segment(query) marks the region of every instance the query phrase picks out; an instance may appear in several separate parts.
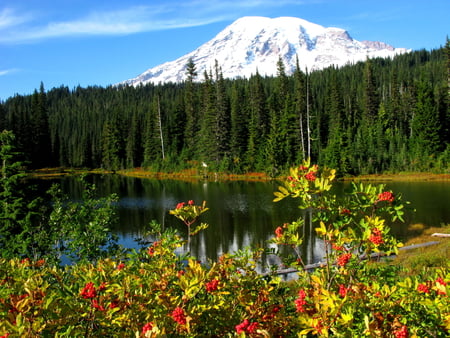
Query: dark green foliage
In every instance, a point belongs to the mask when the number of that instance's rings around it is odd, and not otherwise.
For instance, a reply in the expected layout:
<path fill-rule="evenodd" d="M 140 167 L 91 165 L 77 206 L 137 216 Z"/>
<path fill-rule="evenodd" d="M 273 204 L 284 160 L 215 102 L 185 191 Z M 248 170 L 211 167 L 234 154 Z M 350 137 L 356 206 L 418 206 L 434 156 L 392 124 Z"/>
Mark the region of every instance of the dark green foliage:
<path fill-rule="evenodd" d="M 51 252 L 59 261 L 63 256 L 73 261 L 94 262 L 102 258 L 113 256 L 119 252 L 120 248 L 117 243 L 117 236 L 111 233 L 111 229 L 116 219 L 116 215 L 114 204 L 118 200 L 117 196 L 113 194 L 107 197 L 100 198 L 95 195 L 96 191 L 95 186 L 88 184 L 82 179 L 82 196 L 81 201 L 73 201 L 64 196 L 57 185 L 53 186 L 49 193 L 51 194 L 53 206 L 49 219 L 48 227 L 52 230 L 52 234 L 54 241 L 54 245 Z"/>
<path fill-rule="evenodd" d="M 15 96 L 0 104 L 0 126 L 14 132 L 18 151 L 23 154 L 22 160 L 30 160 L 33 167 L 58 166 L 104 168 L 113 170 L 142 166 L 164 170 L 178 170 L 205 162 L 210 170 L 221 170 L 237 172 L 263 171 L 278 174 L 288 167 L 308 157 L 315 162 L 337 168 L 341 174 L 375 173 L 383 171 L 424 170 L 448 170 L 450 133 L 449 87 L 450 71 L 449 43 L 439 50 L 413 52 L 390 59 L 377 58 L 338 68 L 333 67 L 304 74 L 298 66 L 293 75 L 287 75 L 282 61 L 277 62 L 277 77 L 262 77 L 257 73 L 248 79 L 225 80 L 219 64 L 199 77 L 194 63 L 190 59 L 186 67 L 187 80 L 179 84 L 173 83 L 132 87 L 55 88 L 45 93 L 43 86 L 31 96 Z"/>
<path fill-rule="evenodd" d="M 25 180 L 24 164 L 18 160 L 20 153 L 15 151 L 15 135 L 10 131 L 3 130 L 0 134 L 0 156 L 1 166 L 0 189 L 0 255 L 3 257 L 11 257 L 22 256 L 35 258 L 40 256 L 46 252 L 51 244 L 45 234 L 44 227 L 46 219 L 45 206 L 40 199 L 33 197 L 33 193 L 29 185 Z"/>
<path fill-rule="evenodd" d="M 116 237 L 111 233 L 111 229 L 114 224 L 116 215 L 114 205 L 118 197 L 114 195 L 97 199 L 95 187 L 82 181 L 82 194 L 81 201 L 72 201 L 62 195 L 58 187 L 54 186 L 50 192 L 53 198 L 51 204 L 44 204 L 42 198 L 35 197 L 24 171 L 23 163 L 17 160 L 20 154 L 14 150 L 15 138 L 13 132 L 3 130 L 0 134 L 0 156 L 1 166 L 0 189 L 0 257 L 6 258 L 19 257 L 31 258 L 35 260 L 45 258 L 47 262 L 60 263 L 63 256 L 77 262 L 81 260 L 92 262 L 100 258 L 110 256 L 119 252 Z"/>

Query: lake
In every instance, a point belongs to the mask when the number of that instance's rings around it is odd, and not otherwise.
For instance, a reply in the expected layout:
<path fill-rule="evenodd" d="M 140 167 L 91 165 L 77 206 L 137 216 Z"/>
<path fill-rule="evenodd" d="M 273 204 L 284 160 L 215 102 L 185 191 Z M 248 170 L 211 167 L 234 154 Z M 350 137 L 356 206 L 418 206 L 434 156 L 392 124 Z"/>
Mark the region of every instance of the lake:
<path fill-rule="evenodd" d="M 120 198 L 118 205 L 119 222 L 114 230 L 120 237 L 120 243 L 129 248 L 138 247 L 135 239 L 143 234 L 147 225 L 154 219 L 165 227 L 175 227 L 184 238 L 188 234 L 183 223 L 167 212 L 180 202 L 194 200 L 198 205 L 205 199 L 209 210 L 201 216 L 201 221 L 209 224 L 209 228 L 192 238 L 190 245 L 190 253 L 203 261 L 210 259 L 214 260 L 223 253 L 232 252 L 250 246 L 266 246 L 266 241 L 273 236 L 275 228 L 283 224 L 297 219 L 302 216 L 302 211 L 298 209 L 296 200 L 289 198 L 276 203 L 272 201 L 278 185 L 276 182 L 248 182 L 242 181 L 212 182 L 202 181 L 188 182 L 173 180 L 160 180 L 135 178 L 116 175 L 91 175 L 87 180 L 96 184 L 99 195 L 104 196 L 115 192 Z M 410 201 L 411 205 L 416 211 L 408 211 L 404 223 L 393 224 L 392 232 L 401 239 L 408 238 L 407 224 L 422 223 L 426 226 L 437 226 L 450 223 L 450 182 L 428 182 L 392 182 L 386 183 L 387 188 L 402 194 L 404 201 Z M 302 248 L 306 263 L 316 262 L 323 257 L 321 240 L 315 238 L 313 228 L 308 224 L 304 230 L 305 239 Z M 57 180 L 66 194 L 75 200 L 81 196 L 81 184 L 75 177 L 64 177 Z M 338 182 L 336 186 L 337 191 L 343 191 L 350 187 L 350 183 Z"/>

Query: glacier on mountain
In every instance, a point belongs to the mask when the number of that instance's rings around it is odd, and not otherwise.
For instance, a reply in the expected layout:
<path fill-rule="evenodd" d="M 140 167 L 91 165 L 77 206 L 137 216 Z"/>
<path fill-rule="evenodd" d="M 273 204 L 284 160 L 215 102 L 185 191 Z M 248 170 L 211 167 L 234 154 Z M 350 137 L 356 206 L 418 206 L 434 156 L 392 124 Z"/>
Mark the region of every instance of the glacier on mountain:
<path fill-rule="evenodd" d="M 287 74 L 292 73 L 296 67 L 296 58 L 298 57 L 300 68 L 309 71 L 322 69 L 333 65 L 338 66 L 356 62 L 375 57 L 392 57 L 398 54 L 409 52 L 404 48 L 395 48 L 383 42 L 359 41 L 354 39 L 343 29 L 332 27 L 327 28 L 299 18 L 289 17 L 270 18 L 264 17 L 244 17 L 237 20 L 223 30 L 214 38 L 193 51 L 173 61 L 164 63 L 148 70 L 136 77 L 121 83 L 135 86 L 141 84 L 151 83 L 182 82 L 186 77 L 186 66 L 190 58 L 195 63 L 198 76 L 197 80 L 203 80 L 203 73 L 213 71 L 216 59 L 225 78 L 249 77 L 257 72 L 261 75 L 271 76 L 276 74 L 278 59 L 282 58 Z"/>

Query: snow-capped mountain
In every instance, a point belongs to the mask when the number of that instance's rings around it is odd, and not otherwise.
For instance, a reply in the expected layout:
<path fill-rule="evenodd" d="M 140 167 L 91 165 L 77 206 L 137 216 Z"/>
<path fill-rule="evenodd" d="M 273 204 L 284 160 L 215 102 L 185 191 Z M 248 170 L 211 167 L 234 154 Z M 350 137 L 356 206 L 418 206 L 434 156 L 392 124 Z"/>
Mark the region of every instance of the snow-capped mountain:
<path fill-rule="evenodd" d="M 406 48 L 395 48 L 382 42 L 360 41 L 354 40 L 345 30 L 338 28 L 326 28 L 299 18 L 289 17 L 270 18 L 262 17 L 244 17 L 237 20 L 222 31 L 214 38 L 190 53 L 185 55 L 174 61 L 164 63 L 148 70 L 135 78 L 126 81 L 122 84 L 138 85 L 150 82 L 154 83 L 177 82 L 183 81 L 186 76 L 186 65 L 191 57 L 195 64 L 198 75 L 198 80 L 203 80 L 203 73 L 213 71 L 216 59 L 221 68 L 224 78 L 249 77 L 257 72 L 261 75 L 275 75 L 277 71 L 277 62 L 281 56 L 288 74 L 295 70 L 297 55 L 301 69 L 313 70 L 320 69 L 333 65 L 340 66 L 374 57 L 391 57 L 397 54 L 408 52 Z"/>

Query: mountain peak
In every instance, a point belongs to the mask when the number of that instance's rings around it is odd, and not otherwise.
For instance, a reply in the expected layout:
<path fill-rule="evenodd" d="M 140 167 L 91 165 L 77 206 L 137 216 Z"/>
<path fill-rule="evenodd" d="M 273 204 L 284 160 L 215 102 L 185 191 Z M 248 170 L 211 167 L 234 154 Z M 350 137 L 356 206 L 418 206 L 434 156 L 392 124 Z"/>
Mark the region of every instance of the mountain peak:
<path fill-rule="evenodd" d="M 301 68 L 312 70 L 325 68 L 332 65 L 339 66 L 363 60 L 369 57 L 390 57 L 409 51 L 404 48 L 395 48 L 383 42 L 359 41 L 353 39 L 344 28 L 326 27 L 295 17 L 281 17 L 273 18 L 253 16 L 246 16 L 238 19 L 216 35 L 213 39 L 207 42 L 192 52 L 185 55 L 176 60 L 159 65 L 146 71 L 135 78 L 125 81 L 124 84 L 136 85 L 148 83 L 182 82 L 185 78 L 185 71 L 188 60 L 192 59 L 196 66 L 198 74 L 212 70 L 216 59 L 221 68 L 225 78 L 249 77 L 257 72 L 262 75 L 276 75 L 278 58 L 283 60 L 288 74 L 295 70 L 297 56 Z"/>

